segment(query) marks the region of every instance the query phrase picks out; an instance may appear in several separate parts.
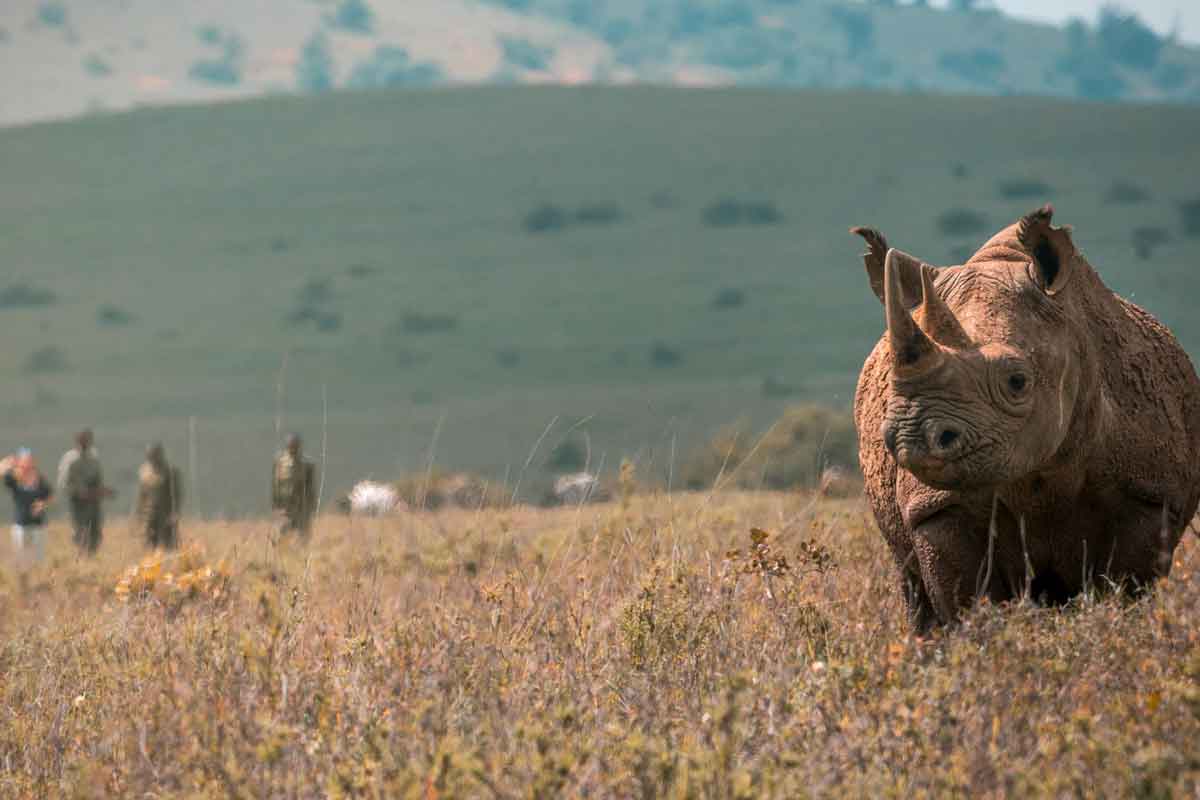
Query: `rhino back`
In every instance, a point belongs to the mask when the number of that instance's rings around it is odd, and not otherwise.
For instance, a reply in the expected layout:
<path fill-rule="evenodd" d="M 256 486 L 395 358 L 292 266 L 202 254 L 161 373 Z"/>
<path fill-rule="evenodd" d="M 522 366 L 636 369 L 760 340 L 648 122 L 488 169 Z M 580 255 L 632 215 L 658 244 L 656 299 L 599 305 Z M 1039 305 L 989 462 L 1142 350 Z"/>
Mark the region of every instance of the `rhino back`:
<path fill-rule="evenodd" d="M 1195 457 L 1200 449 L 1200 383 L 1192 362 L 1172 333 L 1149 313 L 1128 300 L 1116 296 L 1118 313 L 1096 319 L 1097 335 L 1094 340 L 1105 343 L 1100 363 L 1110 424 L 1097 456 L 1103 461 L 1103 472 L 1128 490 L 1172 499 L 1172 512 L 1180 514 L 1184 523 L 1194 514 L 1200 494 L 1200 461 Z"/>

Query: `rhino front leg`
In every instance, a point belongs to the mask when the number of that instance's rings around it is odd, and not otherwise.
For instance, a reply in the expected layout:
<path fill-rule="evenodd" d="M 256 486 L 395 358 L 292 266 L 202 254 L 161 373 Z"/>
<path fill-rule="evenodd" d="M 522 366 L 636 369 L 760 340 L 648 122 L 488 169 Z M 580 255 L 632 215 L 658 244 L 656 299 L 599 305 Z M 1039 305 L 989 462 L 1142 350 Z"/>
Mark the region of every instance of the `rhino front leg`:
<path fill-rule="evenodd" d="M 967 607 L 973 602 L 986 568 L 987 548 L 987 527 L 981 529 L 961 512 L 952 510 L 941 514 L 920 524 L 913 533 L 913 545 L 920 571 L 921 582 L 933 612 L 941 624 L 949 624 L 956 620 L 960 611 Z M 990 582 L 997 581 L 997 575 L 993 574 Z"/>
<path fill-rule="evenodd" d="M 912 558 L 913 563 L 911 567 L 905 564 L 901 566 L 901 586 L 908 614 L 909 622 L 914 632 L 921 636 L 928 633 L 939 620 L 925 587 L 921 573 L 916 568 L 916 557 L 914 552 Z"/>

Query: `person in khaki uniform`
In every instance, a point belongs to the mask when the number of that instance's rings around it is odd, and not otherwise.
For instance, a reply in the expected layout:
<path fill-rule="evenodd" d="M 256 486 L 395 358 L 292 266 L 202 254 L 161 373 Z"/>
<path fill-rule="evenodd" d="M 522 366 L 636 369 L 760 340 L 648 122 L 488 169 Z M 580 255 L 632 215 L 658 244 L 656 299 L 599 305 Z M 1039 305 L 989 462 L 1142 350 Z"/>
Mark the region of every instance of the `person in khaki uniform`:
<path fill-rule="evenodd" d="M 74 542 L 85 555 L 95 555 L 102 538 L 102 502 L 113 495 L 113 491 L 105 486 L 101 466 L 94 448 L 92 432 L 86 428 L 76 435 L 76 447 L 64 454 L 59 464 L 58 475 L 58 489 L 68 499 L 71 513 Z"/>
<path fill-rule="evenodd" d="M 171 467 L 165 457 L 164 449 L 160 443 L 154 443 L 147 447 L 145 461 L 139 468 L 135 512 L 136 523 L 148 547 L 154 548 L 173 549 L 177 547 L 179 514 L 182 502 L 182 482 L 178 468 Z"/>
<path fill-rule="evenodd" d="M 271 503 L 278 525 L 277 531 L 281 534 L 296 531 L 303 539 L 308 537 L 317 498 L 316 473 L 315 465 L 303 457 L 301 439 L 297 434 L 289 434 L 284 449 L 275 458 L 272 478 Z"/>

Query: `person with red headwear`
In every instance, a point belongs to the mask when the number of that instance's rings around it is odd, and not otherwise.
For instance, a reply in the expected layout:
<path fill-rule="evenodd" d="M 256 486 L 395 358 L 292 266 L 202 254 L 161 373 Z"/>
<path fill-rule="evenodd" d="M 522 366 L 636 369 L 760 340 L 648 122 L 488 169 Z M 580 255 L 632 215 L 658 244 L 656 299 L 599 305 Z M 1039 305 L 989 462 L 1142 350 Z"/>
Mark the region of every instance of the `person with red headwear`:
<path fill-rule="evenodd" d="M 45 553 L 45 534 L 46 510 L 53 494 L 50 484 L 38 469 L 34 457 L 28 449 L 22 448 L 14 455 L 0 459 L 0 474 L 13 499 L 14 513 L 14 524 L 12 528 L 12 539 L 22 577 L 32 564 L 41 562 Z"/>

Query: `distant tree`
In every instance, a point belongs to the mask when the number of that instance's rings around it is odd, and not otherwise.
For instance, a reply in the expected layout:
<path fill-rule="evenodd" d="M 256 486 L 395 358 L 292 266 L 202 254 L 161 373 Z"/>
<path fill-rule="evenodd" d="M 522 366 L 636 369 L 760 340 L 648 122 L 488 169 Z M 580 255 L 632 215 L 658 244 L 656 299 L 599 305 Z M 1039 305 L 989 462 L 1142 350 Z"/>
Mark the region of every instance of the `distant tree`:
<path fill-rule="evenodd" d="M 235 85 L 240 82 L 241 76 L 239 68 L 234 64 L 224 59 L 215 60 L 209 59 L 194 62 L 189 69 L 189 77 L 199 82 L 217 85 Z"/>
<path fill-rule="evenodd" d="M 1069 51 L 1079 51 L 1088 47 L 1090 43 L 1090 33 L 1086 22 L 1076 17 L 1069 20 L 1064 27 L 1064 31 L 1067 41 L 1067 47 Z"/>
<path fill-rule="evenodd" d="M 317 92 L 331 90 L 334 85 L 334 67 L 327 36 L 322 32 L 317 32 L 310 37 L 303 47 L 297 67 L 297 84 L 302 91 Z"/>
<path fill-rule="evenodd" d="M 218 26 L 210 24 L 199 27 L 196 31 L 197 37 L 202 43 L 213 46 L 219 45 L 222 39 L 222 31 Z"/>
<path fill-rule="evenodd" d="M 836 26 L 840 28 L 845 36 L 847 44 L 847 55 L 852 58 L 857 57 L 873 49 L 874 24 L 869 11 L 842 6 L 835 6 L 830 9 L 830 14 Z"/>
<path fill-rule="evenodd" d="M 1155 87 L 1165 92 L 1172 92 L 1184 88 L 1189 82 L 1191 74 L 1187 67 L 1174 61 L 1160 61 L 1154 69 L 1152 77 L 1152 81 Z"/>
<path fill-rule="evenodd" d="M 44 2 L 38 7 L 37 16 L 39 21 L 44 25 L 48 27 L 66 27 L 68 20 L 68 12 L 66 6 L 60 2 Z"/>
<path fill-rule="evenodd" d="M 531 41 L 525 38 L 502 36 L 500 40 L 504 60 L 509 65 L 523 70 L 536 71 L 543 71 L 548 69 L 554 50 L 550 48 L 537 45 Z"/>
<path fill-rule="evenodd" d="M 1057 69 L 1074 82 L 1076 95 L 1087 99 L 1110 100 L 1120 98 L 1126 90 L 1126 83 L 1114 65 L 1114 61 L 1094 39 L 1085 23 L 1074 18 L 1066 26 L 1067 49 L 1057 62 Z"/>
<path fill-rule="evenodd" d="M 425 87 L 437 83 L 443 76 L 441 68 L 434 63 L 414 61 L 403 47 L 384 45 L 376 48 L 371 57 L 354 68 L 347 84 L 353 88 L 378 88 L 404 86 L 416 86 Z"/>
<path fill-rule="evenodd" d="M 83 59 L 83 68 L 86 73 L 93 77 L 100 78 L 106 77 L 112 74 L 112 67 L 98 54 L 92 53 Z"/>
<path fill-rule="evenodd" d="M 1097 38 L 1104 53 L 1110 58 L 1123 65 L 1138 69 L 1147 70 L 1152 69 L 1157 63 L 1165 42 L 1148 27 L 1133 13 L 1125 14 L 1112 5 L 1101 9 L 1097 30 Z"/>
<path fill-rule="evenodd" d="M 363 0 L 342 0 L 331 16 L 327 16 L 327 21 L 330 26 L 348 32 L 362 34 L 371 34 L 374 29 L 374 14 L 368 3 Z"/>
<path fill-rule="evenodd" d="M 215 42 L 223 49 L 220 57 L 200 60 L 194 63 L 189 70 L 189 77 L 198 81 L 218 85 L 235 85 L 241 81 L 241 64 L 245 48 L 243 40 L 234 32 L 218 32 Z"/>
<path fill-rule="evenodd" d="M 967 51 L 949 51 L 941 54 L 938 59 L 938 68 L 976 85 L 989 86 L 995 84 L 1006 66 L 1005 58 L 999 51 L 991 48 L 977 48 Z"/>

